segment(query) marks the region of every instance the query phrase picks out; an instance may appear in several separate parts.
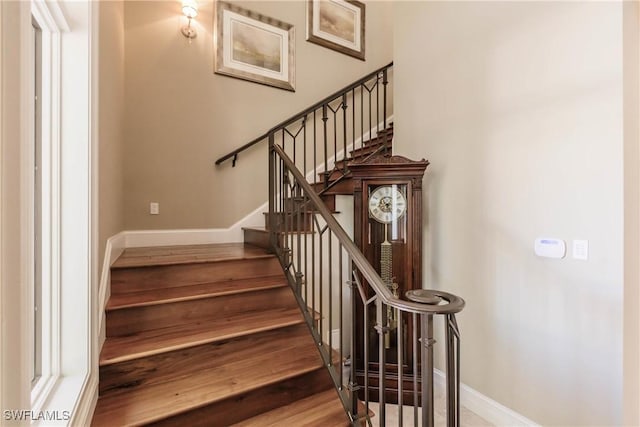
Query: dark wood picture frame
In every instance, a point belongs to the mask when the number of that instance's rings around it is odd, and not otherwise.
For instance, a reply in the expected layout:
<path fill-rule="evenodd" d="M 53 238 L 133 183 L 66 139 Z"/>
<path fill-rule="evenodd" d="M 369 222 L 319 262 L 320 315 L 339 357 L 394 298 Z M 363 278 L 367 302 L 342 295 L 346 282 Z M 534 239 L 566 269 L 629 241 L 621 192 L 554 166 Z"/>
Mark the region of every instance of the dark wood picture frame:
<path fill-rule="evenodd" d="M 216 1 L 214 12 L 214 73 L 221 74 L 288 90 L 295 91 L 295 30 L 293 25 L 281 21 L 223 1 Z"/>
<path fill-rule="evenodd" d="M 364 61 L 365 57 L 365 4 L 356 0 L 307 0 L 307 41 L 329 48 Z"/>

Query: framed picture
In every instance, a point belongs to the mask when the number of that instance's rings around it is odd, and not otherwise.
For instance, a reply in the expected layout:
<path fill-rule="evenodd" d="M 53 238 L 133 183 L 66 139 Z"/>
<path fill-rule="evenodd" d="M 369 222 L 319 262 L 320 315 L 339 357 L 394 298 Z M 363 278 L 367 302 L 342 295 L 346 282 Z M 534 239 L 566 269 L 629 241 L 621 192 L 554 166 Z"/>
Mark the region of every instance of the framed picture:
<path fill-rule="evenodd" d="M 320 45 L 360 59 L 365 61 L 365 4 L 355 0 L 308 0 L 307 7 L 307 40 Z"/>
<path fill-rule="evenodd" d="M 294 26 L 283 22 L 223 1 L 216 1 L 214 24 L 214 72 L 246 80 L 289 90 L 295 91 L 295 68 L 294 64 L 295 44 Z"/>

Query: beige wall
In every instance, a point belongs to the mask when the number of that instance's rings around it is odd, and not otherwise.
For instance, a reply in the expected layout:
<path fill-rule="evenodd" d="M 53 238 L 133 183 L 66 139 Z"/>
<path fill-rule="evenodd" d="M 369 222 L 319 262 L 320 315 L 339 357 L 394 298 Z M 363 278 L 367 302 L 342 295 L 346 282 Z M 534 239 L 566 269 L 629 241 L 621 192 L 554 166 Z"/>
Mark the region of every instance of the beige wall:
<path fill-rule="evenodd" d="M 398 153 L 431 160 L 426 179 L 425 285 L 460 294 L 468 303 L 459 318 L 462 335 L 462 381 L 480 392 L 543 425 L 614 425 L 622 423 L 623 157 L 622 3 L 578 2 L 396 2 L 394 24 L 396 143 Z M 542 259 L 533 254 L 535 237 L 556 237 L 569 242 L 568 258 L 560 260 Z M 589 239 L 589 261 L 572 259 L 571 239 Z"/>
<path fill-rule="evenodd" d="M 99 144 L 99 259 L 101 264 L 104 254 L 106 240 L 124 229 L 124 183 L 124 128 L 124 3 L 120 1 L 102 1 L 99 8 L 100 21 L 99 46 L 99 117 L 98 122 Z"/>
<path fill-rule="evenodd" d="M 640 317 L 638 310 L 640 302 L 640 153 L 640 7 L 638 2 L 625 2 L 624 7 L 624 147 L 625 212 L 624 233 L 625 238 L 624 303 L 624 362 L 623 369 L 624 387 L 623 391 L 624 399 L 624 425 L 635 426 L 640 425 Z"/>
<path fill-rule="evenodd" d="M 23 331 L 27 330 L 27 317 L 24 311 L 26 289 L 21 270 L 23 265 L 21 239 L 22 221 L 20 185 L 22 176 L 21 169 L 21 144 L 25 130 L 22 126 L 25 112 L 21 97 L 22 78 L 27 72 L 21 52 L 29 43 L 25 35 L 29 34 L 30 28 L 25 28 L 24 24 L 29 22 L 29 4 L 25 2 L 11 1 L 1 1 L 0 6 L 0 143 L 0 324 L 0 411 L 29 408 L 30 398 L 30 372 L 28 360 L 29 335 Z M 5 422 L 8 426 L 16 423 Z"/>
<path fill-rule="evenodd" d="M 195 23 L 199 34 L 191 45 L 180 33 L 180 3 L 175 1 L 131 2 L 125 3 L 125 85 L 126 95 L 125 144 L 125 225 L 127 229 L 158 229 L 228 227 L 267 200 L 267 160 L 266 144 L 241 154 L 235 169 L 228 163 L 218 168 L 213 165 L 214 160 L 265 132 L 274 125 L 392 59 L 392 4 L 388 2 L 368 2 L 366 6 L 367 28 L 366 40 L 367 58 L 364 62 L 305 41 L 305 2 L 243 1 L 241 6 L 292 24 L 296 31 L 296 93 L 213 74 L 212 2 L 199 2 L 201 8 Z M 160 202 L 160 215 L 149 216 L 150 201 Z"/>

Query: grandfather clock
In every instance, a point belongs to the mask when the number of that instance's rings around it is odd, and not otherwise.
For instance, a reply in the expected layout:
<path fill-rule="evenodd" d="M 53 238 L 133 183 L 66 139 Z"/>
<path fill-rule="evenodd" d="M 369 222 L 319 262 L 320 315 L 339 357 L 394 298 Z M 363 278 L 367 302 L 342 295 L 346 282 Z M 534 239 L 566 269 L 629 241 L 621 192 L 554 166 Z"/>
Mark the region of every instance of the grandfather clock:
<path fill-rule="evenodd" d="M 350 163 L 349 167 L 354 181 L 354 241 L 394 295 L 402 298 L 407 290 L 422 288 L 422 179 L 429 162 L 425 160 L 414 161 L 401 156 L 393 156 L 380 153 L 361 163 Z M 390 311 L 386 321 L 391 332 L 387 334 L 384 345 L 386 362 L 385 371 L 397 376 L 398 370 L 398 341 L 402 343 L 404 357 L 401 370 L 406 376 L 404 404 L 412 404 L 413 398 L 410 375 L 413 371 L 412 323 L 408 317 L 396 319 Z M 375 304 L 367 306 L 369 325 L 364 325 L 364 306 L 360 303 L 357 308 L 355 369 L 359 384 L 364 384 L 365 368 L 365 341 L 367 345 L 369 384 L 377 384 L 379 371 L 378 356 L 379 337 L 374 328 L 376 320 Z M 397 381 L 386 381 L 386 402 L 397 402 Z M 402 322 L 403 337 L 397 340 L 398 322 Z M 365 283 L 367 298 L 373 296 L 373 290 Z M 370 399 L 377 400 L 375 393 Z M 369 334 L 366 341 L 364 334 Z"/>

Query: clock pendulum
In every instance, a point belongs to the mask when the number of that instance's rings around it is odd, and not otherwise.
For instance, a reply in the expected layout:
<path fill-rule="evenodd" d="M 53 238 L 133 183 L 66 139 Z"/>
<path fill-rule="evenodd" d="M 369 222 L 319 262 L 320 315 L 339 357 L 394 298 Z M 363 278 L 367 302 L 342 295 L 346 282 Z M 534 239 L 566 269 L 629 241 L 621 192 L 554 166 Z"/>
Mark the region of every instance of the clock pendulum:
<path fill-rule="evenodd" d="M 381 269 L 381 277 L 386 286 L 390 289 L 395 297 L 398 297 L 398 283 L 394 282 L 392 272 L 392 246 L 388 239 L 388 224 L 384 223 L 384 240 L 381 244 L 381 257 L 380 261 Z M 395 313 L 390 306 L 387 306 L 387 326 L 391 331 L 397 328 L 397 321 L 395 318 Z M 390 341 L 390 334 L 385 334 L 385 348 L 387 349 L 391 348 Z"/>
<path fill-rule="evenodd" d="M 381 244 L 380 251 L 380 277 L 395 297 L 399 296 L 398 291 L 399 285 L 394 281 L 393 272 L 392 245 L 388 238 L 388 225 L 404 215 L 406 208 L 406 200 L 403 194 L 394 186 L 380 186 L 372 194 L 369 203 L 369 209 L 371 216 L 384 226 L 384 240 Z M 397 329 L 397 321 L 394 310 L 388 305 L 386 310 L 387 318 L 386 326 L 389 331 Z M 391 348 L 391 333 L 385 334 L 385 349 Z"/>

